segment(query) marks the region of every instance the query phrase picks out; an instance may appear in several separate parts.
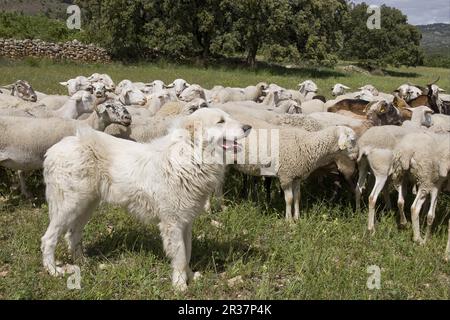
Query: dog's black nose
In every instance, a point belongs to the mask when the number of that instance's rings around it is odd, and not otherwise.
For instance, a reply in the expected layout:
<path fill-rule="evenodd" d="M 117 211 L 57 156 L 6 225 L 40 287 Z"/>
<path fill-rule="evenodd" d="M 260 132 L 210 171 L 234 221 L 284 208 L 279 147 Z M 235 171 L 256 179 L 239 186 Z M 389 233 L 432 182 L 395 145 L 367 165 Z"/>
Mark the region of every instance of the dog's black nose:
<path fill-rule="evenodd" d="M 244 125 L 242 128 L 244 132 L 247 132 L 253 128 L 249 125 Z"/>

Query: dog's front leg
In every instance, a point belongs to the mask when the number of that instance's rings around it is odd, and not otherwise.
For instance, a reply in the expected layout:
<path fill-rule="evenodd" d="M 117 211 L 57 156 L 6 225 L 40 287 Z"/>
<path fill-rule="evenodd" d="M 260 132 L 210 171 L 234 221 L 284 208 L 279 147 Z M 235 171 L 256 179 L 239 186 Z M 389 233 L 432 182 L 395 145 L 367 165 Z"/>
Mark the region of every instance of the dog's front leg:
<path fill-rule="evenodd" d="M 179 223 L 167 223 L 161 222 L 159 225 L 165 251 L 171 261 L 173 271 L 172 276 L 172 283 L 175 289 L 179 291 L 184 291 L 187 289 L 188 273 L 189 268 L 188 263 L 186 247 L 184 236 L 186 225 Z"/>

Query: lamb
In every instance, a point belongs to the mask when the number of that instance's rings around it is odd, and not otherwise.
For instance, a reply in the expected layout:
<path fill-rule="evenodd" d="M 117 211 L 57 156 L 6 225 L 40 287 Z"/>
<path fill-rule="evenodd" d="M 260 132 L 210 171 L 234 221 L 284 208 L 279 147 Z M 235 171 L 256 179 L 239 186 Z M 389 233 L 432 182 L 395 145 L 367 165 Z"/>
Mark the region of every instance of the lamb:
<path fill-rule="evenodd" d="M 88 119 L 82 121 L 78 120 L 68 120 L 57 118 L 44 118 L 0 117 L 0 126 L 2 134 L 0 137 L 0 166 L 15 170 L 20 170 L 24 171 L 35 170 L 42 168 L 45 152 L 52 146 L 66 136 L 75 135 L 77 128 L 89 126 L 96 130 L 102 131 L 109 125 L 113 123 L 118 123 L 128 126 L 131 122 L 131 117 L 125 108 L 117 104 L 105 103 L 96 107 L 95 110 Z M 22 193 L 30 199 L 31 196 L 26 187 L 24 178 L 20 173 L 19 175 Z"/>
<path fill-rule="evenodd" d="M 359 176 L 355 192 L 356 198 L 356 210 L 360 211 L 361 194 L 365 186 L 369 166 L 375 177 L 375 184 L 369 197 L 368 231 L 373 234 L 375 231 L 374 221 L 375 223 L 375 206 L 379 194 L 383 189 L 389 176 L 393 158 L 393 151 L 399 141 L 405 136 L 410 133 L 421 132 L 421 129 L 401 127 L 397 126 L 388 125 L 384 126 L 376 126 L 367 130 L 358 141 L 358 146 L 359 152 L 357 161 L 358 165 Z M 407 222 L 402 207 L 399 207 L 400 211 L 400 226 L 404 227 Z"/>
<path fill-rule="evenodd" d="M 409 176 L 412 177 L 417 186 L 417 194 L 411 209 L 411 215 L 413 230 L 413 240 L 419 244 L 423 244 L 430 238 L 432 224 L 434 220 L 438 194 L 444 182 L 448 177 L 450 169 L 450 134 L 413 133 L 406 136 L 399 142 L 394 150 L 393 163 L 392 167 L 394 184 L 402 191 L 401 196 L 402 206 L 404 202 L 405 172 L 409 172 Z M 429 194 L 430 196 L 430 204 L 427 216 L 427 228 L 425 237 L 423 240 L 420 231 L 419 215 L 422 206 Z"/>

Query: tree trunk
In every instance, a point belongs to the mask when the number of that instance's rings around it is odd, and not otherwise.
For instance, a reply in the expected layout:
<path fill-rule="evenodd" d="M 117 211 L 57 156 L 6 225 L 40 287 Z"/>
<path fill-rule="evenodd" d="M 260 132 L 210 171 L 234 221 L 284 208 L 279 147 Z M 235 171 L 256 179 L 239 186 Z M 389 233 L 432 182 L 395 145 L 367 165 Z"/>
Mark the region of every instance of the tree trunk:
<path fill-rule="evenodd" d="M 247 63 L 251 68 L 255 68 L 256 66 L 256 55 L 258 50 L 258 46 L 256 45 L 254 45 L 250 47 L 247 55 Z"/>

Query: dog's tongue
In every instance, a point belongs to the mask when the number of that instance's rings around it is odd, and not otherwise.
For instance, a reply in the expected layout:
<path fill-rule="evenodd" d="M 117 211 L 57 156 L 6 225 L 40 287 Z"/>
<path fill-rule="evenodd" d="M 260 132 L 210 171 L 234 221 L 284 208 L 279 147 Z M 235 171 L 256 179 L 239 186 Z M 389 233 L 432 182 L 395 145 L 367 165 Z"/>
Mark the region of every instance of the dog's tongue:
<path fill-rule="evenodd" d="M 233 149 L 236 151 L 238 151 L 241 147 L 237 140 L 232 141 L 226 140 L 224 140 L 222 146 L 224 150 L 228 150 Z"/>

